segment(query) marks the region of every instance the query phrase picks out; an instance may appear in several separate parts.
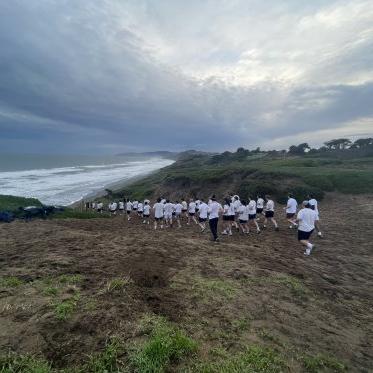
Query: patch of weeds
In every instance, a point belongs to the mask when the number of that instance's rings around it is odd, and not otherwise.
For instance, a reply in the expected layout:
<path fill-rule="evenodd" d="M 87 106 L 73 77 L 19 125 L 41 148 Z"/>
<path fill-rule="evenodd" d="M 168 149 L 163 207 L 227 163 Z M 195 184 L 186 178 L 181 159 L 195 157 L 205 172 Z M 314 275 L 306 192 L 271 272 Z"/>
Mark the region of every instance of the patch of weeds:
<path fill-rule="evenodd" d="M 286 365 L 282 357 L 274 350 L 260 346 L 254 345 L 250 346 L 243 352 L 233 356 L 227 356 L 208 363 L 201 363 L 194 366 L 191 370 L 192 372 L 211 373 L 230 373 L 253 372 L 278 373 L 286 370 Z"/>
<path fill-rule="evenodd" d="M 303 356 L 303 362 L 304 366 L 307 372 L 314 373 L 325 371 L 339 372 L 343 372 L 347 370 L 346 365 L 335 358 L 330 356 L 319 354 L 315 356 Z"/>
<path fill-rule="evenodd" d="M 251 322 L 250 318 L 243 318 L 239 319 L 236 319 L 231 322 L 231 324 L 234 330 L 238 331 L 242 331 L 246 330 L 250 328 L 250 322 Z"/>
<path fill-rule="evenodd" d="M 193 282 L 192 289 L 200 298 L 209 299 L 221 298 L 230 299 L 234 298 L 236 294 L 236 289 L 233 282 L 229 280 L 214 279 L 210 279 L 201 277 L 195 277 Z"/>
<path fill-rule="evenodd" d="M 73 296 L 75 297 L 69 298 L 71 299 L 64 300 L 54 305 L 55 309 L 55 314 L 58 320 L 65 320 L 69 318 L 75 310 L 77 307 L 80 296 L 77 294 Z"/>
<path fill-rule="evenodd" d="M 303 283 L 297 278 L 292 276 L 284 275 L 280 275 L 273 278 L 273 282 L 276 283 L 284 285 L 288 288 L 289 288 L 293 295 L 298 296 L 303 296 L 306 294 L 307 290 Z"/>
<path fill-rule="evenodd" d="M 216 348 L 211 348 L 209 351 L 209 355 L 210 355 L 215 358 L 224 358 L 224 359 L 228 357 L 229 355 L 228 351 L 224 348 L 220 347 L 214 347 Z"/>
<path fill-rule="evenodd" d="M 262 328 L 258 330 L 258 335 L 264 340 L 270 341 L 275 343 L 277 344 L 281 344 L 281 343 L 278 337 L 277 337 L 268 331 L 267 329 Z"/>
<path fill-rule="evenodd" d="M 78 284 L 82 282 L 83 278 L 80 274 L 65 274 L 58 277 L 57 280 L 59 283 L 64 284 L 74 285 Z"/>
<path fill-rule="evenodd" d="M 5 356 L 0 356 L 0 373 L 21 373 L 25 372 L 30 373 L 51 373 L 52 371 L 51 365 L 45 360 L 39 359 L 30 355 L 17 355 L 12 353 Z"/>
<path fill-rule="evenodd" d="M 84 306 L 84 309 L 87 311 L 92 311 L 96 309 L 97 309 L 98 304 L 96 300 L 92 299 L 90 300 L 88 300 Z"/>
<path fill-rule="evenodd" d="M 4 277 L 0 279 L 0 286 L 5 287 L 10 287 L 14 288 L 20 286 L 24 283 L 21 279 L 18 278 L 13 276 L 8 276 L 10 277 Z"/>
<path fill-rule="evenodd" d="M 123 345 L 118 338 L 113 338 L 107 342 L 105 348 L 101 353 L 90 356 L 89 361 L 85 364 L 81 370 L 81 372 L 94 373 L 100 373 L 104 372 L 111 373 L 122 371 L 123 364 L 118 357 L 125 351 Z"/>
<path fill-rule="evenodd" d="M 58 289 L 56 287 L 52 286 L 46 286 L 48 287 L 44 288 L 43 293 L 44 295 L 49 296 L 56 296 L 58 293 Z"/>
<path fill-rule="evenodd" d="M 105 292 L 110 293 L 111 293 L 123 290 L 123 288 L 133 282 L 132 281 L 129 277 L 123 277 L 121 278 L 115 278 L 107 282 L 105 288 Z"/>
<path fill-rule="evenodd" d="M 184 332 L 169 324 L 164 318 L 158 317 L 151 317 L 147 316 L 145 321 L 141 322 L 143 330 L 150 329 L 149 337 L 147 341 L 142 344 L 130 354 L 130 361 L 136 371 L 143 372 L 163 372 L 169 368 L 171 364 L 180 360 L 184 357 L 196 351 L 197 347 L 197 343 L 187 336 Z"/>

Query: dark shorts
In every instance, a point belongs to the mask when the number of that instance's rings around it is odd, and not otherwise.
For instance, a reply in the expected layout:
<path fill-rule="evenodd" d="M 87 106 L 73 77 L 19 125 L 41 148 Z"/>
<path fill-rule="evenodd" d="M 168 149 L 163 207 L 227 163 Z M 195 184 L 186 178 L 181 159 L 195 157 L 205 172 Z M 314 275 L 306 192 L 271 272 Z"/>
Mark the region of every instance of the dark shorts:
<path fill-rule="evenodd" d="M 164 219 L 163 217 L 155 217 L 156 222 L 157 221 L 160 221 Z"/>
<path fill-rule="evenodd" d="M 245 224 L 249 221 L 245 220 L 239 219 L 239 223 L 241 224 Z"/>
<path fill-rule="evenodd" d="M 266 211 L 265 213 L 265 217 L 268 218 L 273 218 L 274 216 L 274 211 Z"/>
<path fill-rule="evenodd" d="M 138 209 L 134 207 L 133 206 L 133 210 L 136 211 Z"/>
<path fill-rule="evenodd" d="M 295 213 L 286 213 L 286 218 L 288 218 L 289 219 L 294 217 L 295 215 Z"/>
<path fill-rule="evenodd" d="M 223 215 L 223 220 L 226 221 L 234 221 L 235 217 L 234 215 Z"/>
<path fill-rule="evenodd" d="M 143 214 L 143 211 L 138 211 L 138 214 L 141 215 Z"/>
<path fill-rule="evenodd" d="M 261 214 L 263 212 L 263 208 L 257 208 L 256 210 L 257 214 Z"/>
<path fill-rule="evenodd" d="M 187 209 L 182 209 L 182 212 L 187 212 Z"/>
<path fill-rule="evenodd" d="M 199 217 L 199 222 L 201 223 L 206 221 L 207 219 L 208 218 L 203 218 Z"/>
<path fill-rule="evenodd" d="M 249 220 L 253 220 L 256 219 L 256 214 L 250 214 L 249 216 Z"/>
<path fill-rule="evenodd" d="M 127 210 L 127 211 L 128 216 L 131 212 L 131 210 Z"/>
<path fill-rule="evenodd" d="M 298 230 L 298 239 L 299 241 L 304 240 L 308 240 L 312 234 L 313 232 L 313 230 L 309 232 L 305 232 L 305 231 Z"/>
<path fill-rule="evenodd" d="M 146 218 L 150 216 L 150 214 L 143 214 L 143 217 Z"/>
<path fill-rule="evenodd" d="M 193 213 L 189 212 L 189 216 L 195 216 L 195 213 Z"/>

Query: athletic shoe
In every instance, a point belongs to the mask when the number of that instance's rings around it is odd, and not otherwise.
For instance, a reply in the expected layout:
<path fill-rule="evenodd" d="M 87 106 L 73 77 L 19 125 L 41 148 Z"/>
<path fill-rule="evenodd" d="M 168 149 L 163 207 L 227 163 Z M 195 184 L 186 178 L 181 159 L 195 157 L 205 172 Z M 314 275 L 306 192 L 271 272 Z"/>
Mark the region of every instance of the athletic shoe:
<path fill-rule="evenodd" d="M 323 238 L 323 236 L 321 232 L 317 232 L 319 233 L 317 234 L 319 238 Z"/>
<path fill-rule="evenodd" d="M 260 234 L 261 232 L 261 230 L 257 230 L 257 234 Z"/>
<path fill-rule="evenodd" d="M 290 224 L 289 229 L 292 229 L 293 227 L 293 225 L 291 225 Z"/>
<path fill-rule="evenodd" d="M 225 230 L 224 232 L 223 230 L 222 235 L 227 235 L 228 234 Z"/>
<path fill-rule="evenodd" d="M 279 231 L 279 227 L 275 227 L 275 231 Z"/>

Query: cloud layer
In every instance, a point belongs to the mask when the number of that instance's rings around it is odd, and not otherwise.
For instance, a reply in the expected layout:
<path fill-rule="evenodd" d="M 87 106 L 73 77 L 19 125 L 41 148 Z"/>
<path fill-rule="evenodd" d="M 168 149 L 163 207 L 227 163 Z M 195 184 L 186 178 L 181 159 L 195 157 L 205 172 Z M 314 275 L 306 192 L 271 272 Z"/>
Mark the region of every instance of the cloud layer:
<path fill-rule="evenodd" d="M 0 149 L 6 151 L 72 153 L 114 153 L 125 150 L 185 149 L 226 150 L 240 146 L 285 147 L 294 142 L 308 141 L 316 145 L 330 137 L 373 135 L 373 3 L 369 1 L 279 1 L 213 0 L 188 2 L 139 0 L 135 1 L 104 0 L 41 0 L 37 2 L 15 0 L 0 3 Z"/>

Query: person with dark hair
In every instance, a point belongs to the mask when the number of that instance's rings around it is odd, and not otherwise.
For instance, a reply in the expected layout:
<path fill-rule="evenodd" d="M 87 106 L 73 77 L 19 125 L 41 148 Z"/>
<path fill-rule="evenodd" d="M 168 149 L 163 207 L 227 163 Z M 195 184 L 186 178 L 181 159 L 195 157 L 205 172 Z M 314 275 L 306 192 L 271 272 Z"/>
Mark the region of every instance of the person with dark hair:
<path fill-rule="evenodd" d="M 304 247 L 305 245 L 305 250 L 304 254 L 308 256 L 311 254 L 312 249 L 314 249 L 315 245 L 311 243 L 309 239 L 313 232 L 317 223 L 317 215 L 315 211 L 311 209 L 309 202 L 308 200 L 302 202 L 303 208 L 297 213 L 298 231 L 298 240 Z"/>
<path fill-rule="evenodd" d="M 278 225 L 275 219 L 274 218 L 275 205 L 274 202 L 269 195 L 266 195 L 265 197 L 266 201 L 265 210 L 265 218 L 263 224 L 263 226 L 264 230 L 267 226 L 267 224 L 268 218 L 274 224 L 276 232 L 277 231 L 279 230 Z"/>
<path fill-rule="evenodd" d="M 211 202 L 208 207 L 209 220 L 209 224 L 213 239 L 214 242 L 219 242 L 218 233 L 218 228 L 219 214 L 222 210 L 222 208 L 221 204 L 216 201 L 216 196 L 212 194 L 211 198 Z"/>
<path fill-rule="evenodd" d="M 162 203 L 162 199 L 160 198 L 158 198 L 156 203 L 155 203 L 153 207 L 155 220 L 154 221 L 154 228 L 156 231 L 157 227 L 157 223 L 160 222 L 160 228 L 163 229 L 164 210 L 164 203 Z"/>
<path fill-rule="evenodd" d="M 173 224 L 173 219 L 172 221 L 174 209 L 174 204 L 169 201 L 171 200 L 167 199 L 166 198 L 166 202 L 164 205 L 164 218 L 166 227 L 170 226 L 171 228 Z"/>
<path fill-rule="evenodd" d="M 198 210 L 199 216 L 199 225 L 201 228 L 201 232 L 204 232 L 206 228 L 206 223 L 208 216 L 208 205 L 205 203 L 203 198 L 200 199 L 199 208 L 199 212 Z"/>
<path fill-rule="evenodd" d="M 263 215 L 264 206 L 264 202 L 265 202 L 261 195 L 259 195 L 257 196 L 256 207 L 256 213 L 257 217 L 256 220 L 258 221 L 260 220 L 260 216 Z"/>
<path fill-rule="evenodd" d="M 250 223 L 254 223 L 255 226 L 258 234 L 261 232 L 257 221 L 256 218 L 257 204 L 255 200 L 250 197 L 249 198 L 249 204 L 247 205 L 248 215 L 248 226 L 247 233 L 249 233 Z"/>
<path fill-rule="evenodd" d="M 286 213 L 286 218 L 287 220 L 290 224 L 289 229 L 292 229 L 293 227 L 297 227 L 297 224 L 295 220 L 295 216 L 297 211 L 298 204 L 292 193 L 289 193 L 288 196 L 287 206 L 285 207 Z"/>
<path fill-rule="evenodd" d="M 315 227 L 318 232 L 318 237 L 322 238 L 322 234 L 320 229 L 318 204 L 318 202 L 315 197 L 314 194 L 310 194 L 308 197 L 310 208 L 315 211 L 317 215 L 317 219 L 318 223 L 316 227 Z"/>
<path fill-rule="evenodd" d="M 150 208 L 149 201 L 147 200 L 144 201 L 143 212 L 143 224 L 147 224 L 149 225 L 150 212 Z"/>
<path fill-rule="evenodd" d="M 175 201 L 175 220 L 176 220 L 178 224 L 178 228 L 181 228 L 181 217 L 183 209 L 183 205 L 178 201 Z"/>
<path fill-rule="evenodd" d="M 234 205 L 230 198 L 225 198 L 224 202 L 223 211 L 223 215 L 224 229 L 222 233 L 224 235 L 232 235 L 232 225 L 234 221 L 235 216 L 235 212 Z"/>
<path fill-rule="evenodd" d="M 248 214 L 248 210 L 246 205 L 246 201 L 242 200 L 240 205 L 238 208 L 238 216 L 239 224 L 241 228 L 243 234 L 245 234 L 249 233 L 248 220 L 249 216 Z"/>
<path fill-rule="evenodd" d="M 195 217 L 196 211 L 196 204 L 193 199 L 190 199 L 190 201 L 188 207 L 188 217 L 187 226 L 188 224 L 189 226 L 191 218 L 195 223 L 195 224 L 199 224 L 198 223 Z"/>
<path fill-rule="evenodd" d="M 143 213 L 143 206 L 144 206 L 142 202 L 140 202 L 142 201 L 138 202 L 137 213 L 138 211 L 138 216 L 142 217 Z"/>
<path fill-rule="evenodd" d="M 131 213 L 133 206 L 132 202 L 128 199 L 126 199 L 126 208 L 127 216 L 127 220 L 130 221 L 131 217 Z"/>

